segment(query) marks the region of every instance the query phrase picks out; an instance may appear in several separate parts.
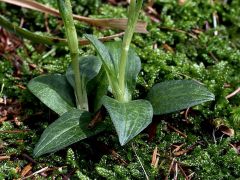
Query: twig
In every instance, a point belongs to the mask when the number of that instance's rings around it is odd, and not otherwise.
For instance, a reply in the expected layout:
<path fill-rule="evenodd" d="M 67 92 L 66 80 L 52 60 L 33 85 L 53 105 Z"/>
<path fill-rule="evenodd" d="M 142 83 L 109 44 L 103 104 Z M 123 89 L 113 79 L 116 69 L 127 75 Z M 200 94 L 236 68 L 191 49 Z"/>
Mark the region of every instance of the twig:
<path fill-rule="evenodd" d="M 191 123 L 188 117 L 188 115 L 190 108 L 187 108 L 187 109 L 184 114 L 185 121 L 189 124 Z"/>
<path fill-rule="evenodd" d="M 181 172 L 185 178 L 185 180 L 188 180 L 188 177 L 182 168 L 181 165 L 178 165 L 179 168 Z"/>
<path fill-rule="evenodd" d="M 214 128 L 212 132 L 214 143 L 217 144 L 216 138 L 215 135 L 216 130 Z"/>
<path fill-rule="evenodd" d="M 6 160 L 10 159 L 10 156 L 0 156 L 0 161 Z"/>
<path fill-rule="evenodd" d="M 23 133 L 28 132 L 31 130 L 0 130 L 0 133 Z"/>
<path fill-rule="evenodd" d="M 174 180 L 177 180 L 178 174 L 178 165 L 179 164 L 175 163 L 175 169 Z"/>
<path fill-rule="evenodd" d="M 199 144 L 201 144 L 201 142 L 196 142 L 196 143 L 192 145 L 186 149 L 184 149 L 180 151 L 175 152 L 172 154 L 176 157 L 180 156 L 187 153 L 192 150 Z"/>
<path fill-rule="evenodd" d="M 183 133 L 174 127 L 168 124 L 167 126 L 171 129 L 178 133 L 180 135 L 185 138 L 187 138 L 187 135 Z"/>
<path fill-rule="evenodd" d="M 98 112 L 96 112 L 96 113 L 93 117 L 92 119 L 88 125 L 89 128 L 91 128 L 95 127 L 97 123 L 102 121 L 104 118 L 106 113 L 103 107 L 102 106 Z"/>
<path fill-rule="evenodd" d="M 24 153 L 21 155 L 29 161 L 33 163 L 34 164 L 38 163 L 32 158 L 28 155 Z"/>
<path fill-rule="evenodd" d="M 147 174 L 141 161 L 138 155 L 137 155 L 135 146 L 134 146 L 132 142 L 132 147 L 135 154 L 143 170 L 147 180 L 149 180 L 148 174 Z"/>
<path fill-rule="evenodd" d="M 168 180 L 168 176 L 170 175 L 172 167 L 173 167 L 175 160 L 175 158 L 173 158 L 168 170 L 168 172 L 165 178 L 165 180 Z"/>
<path fill-rule="evenodd" d="M 191 172 L 190 176 L 189 174 L 187 178 L 190 180 L 191 178 L 192 180 L 192 178 L 195 173 L 194 171 L 192 174 Z"/>
<path fill-rule="evenodd" d="M 37 174 L 41 173 L 49 169 L 47 168 L 49 167 L 44 167 L 46 168 L 43 168 L 37 171 L 26 177 L 20 179 L 23 180 L 24 180 L 36 175 Z"/>
<path fill-rule="evenodd" d="M 152 157 L 151 166 L 154 166 L 152 167 L 157 168 L 159 160 L 159 156 L 158 158 L 159 155 L 157 146 L 156 146 L 153 152 Z"/>
<path fill-rule="evenodd" d="M 225 97 L 227 99 L 228 99 L 234 96 L 240 92 L 240 87 L 238 87 L 235 91 Z"/>

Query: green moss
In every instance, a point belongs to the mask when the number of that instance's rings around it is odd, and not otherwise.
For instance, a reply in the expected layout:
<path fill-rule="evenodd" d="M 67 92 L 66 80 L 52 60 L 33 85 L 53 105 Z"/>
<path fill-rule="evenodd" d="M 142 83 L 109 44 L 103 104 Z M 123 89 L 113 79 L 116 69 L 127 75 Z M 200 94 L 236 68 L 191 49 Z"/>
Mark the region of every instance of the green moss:
<path fill-rule="evenodd" d="M 173 143 L 180 144 L 184 143 L 183 150 L 199 142 L 195 148 L 182 156 L 176 157 L 177 161 L 185 165 L 189 172 L 194 172 L 194 179 L 236 179 L 240 177 L 240 161 L 239 156 L 229 144 L 240 142 L 239 119 L 240 96 L 236 95 L 226 100 L 226 96 L 238 88 L 240 76 L 239 71 L 240 67 L 239 10 L 240 2 L 236 0 L 229 1 L 225 4 L 221 1 L 214 1 L 214 6 L 204 0 L 194 1 L 186 1 L 185 5 L 179 5 L 178 1 L 162 0 L 156 0 L 153 7 L 158 13 L 159 23 L 152 22 L 149 17 L 142 13 L 140 18 L 148 22 L 148 34 L 134 34 L 132 45 L 141 58 L 142 62 L 142 70 L 139 76 L 135 98 L 144 98 L 151 87 L 158 82 L 175 79 L 194 79 L 203 83 L 215 94 L 217 100 L 191 108 L 188 115 L 190 124 L 185 124 L 184 115 L 177 113 L 159 118 L 156 135 L 151 142 L 147 141 L 148 137 L 144 133 L 136 137 L 133 141 L 136 151 L 150 179 L 163 179 L 167 174 L 173 156 L 171 152 Z M 51 47 L 40 46 L 24 40 L 24 47 L 19 47 L 15 52 L 22 61 L 20 78 L 14 76 L 14 66 L 4 55 L 0 60 L 0 86 L 4 85 L 0 98 L 4 96 L 10 99 L 18 99 L 23 107 L 20 117 L 22 124 L 18 127 L 8 120 L 0 125 L 0 130 L 31 129 L 25 133 L 0 133 L 1 144 L 5 145 L 0 154 L 11 155 L 15 159 L 0 161 L 0 179 L 8 178 L 15 179 L 20 178 L 20 173 L 16 171 L 16 167 L 24 167 L 29 162 L 20 156 L 24 152 L 31 156 L 34 147 L 42 131 L 52 120 L 54 115 L 27 90 L 20 89 L 17 84 L 26 85 L 30 79 L 43 73 L 64 73 L 70 61 L 67 48 Z M 76 179 L 144 179 L 145 175 L 130 143 L 123 147 L 118 144 L 118 140 L 113 128 L 109 126 L 109 130 L 92 139 L 81 142 L 54 154 L 36 159 L 38 163 L 33 168 L 33 172 L 45 167 L 63 167 L 52 172 L 52 177 L 59 178 L 76 170 L 71 177 Z M 122 6 L 112 6 L 101 1 L 95 0 L 87 1 L 79 0 L 73 2 L 74 12 L 80 15 L 105 18 L 119 17 L 126 17 L 126 8 Z M 0 12 L 9 18 L 10 16 L 13 23 L 20 24 L 18 16 L 24 17 L 24 27 L 32 31 L 41 31 L 45 33 L 46 29 L 44 24 L 45 20 L 41 13 L 30 10 L 25 10 L 0 2 Z M 216 145 L 213 139 L 213 129 L 210 122 L 215 119 L 220 119 L 235 131 L 235 136 L 230 138 L 216 133 Z M 112 30 L 104 30 L 93 28 L 81 23 L 77 23 L 79 38 L 84 33 L 92 33 L 100 37 L 117 33 Z M 94 144 L 95 140 L 108 145 L 119 154 L 121 158 L 127 162 L 125 165 L 106 152 L 99 154 L 100 149 Z M 48 16 L 48 24 L 52 34 L 63 37 L 63 30 L 55 17 Z M 159 152 L 159 164 L 155 169 L 151 165 L 152 152 L 156 146 Z M 85 46 L 80 49 L 81 54 L 86 55 L 96 53 L 91 46 Z M 188 136 L 184 138 L 175 132 L 169 130 L 166 124 L 170 124 Z M 213 29 L 212 15 L 216 11 L 219 18 L 217 29 Z M 39 0 L 41 2 L 57 8 L 55 1 Z M 35 119 L 34 115 L 40 111 L 44 114 Z M 214 30 L 218 30 L 218 36 L 214 35 Z M 17 143 L 16 140 L 23 140 L 23 143 Z M 179 171 L 180 180 L 184 178 Z M 36 68 L 29 67 L 35 63 Z M 36 178 L 43 179 L 39 174 Z M 172 179 L 172 173 L 167 177 Z"/>

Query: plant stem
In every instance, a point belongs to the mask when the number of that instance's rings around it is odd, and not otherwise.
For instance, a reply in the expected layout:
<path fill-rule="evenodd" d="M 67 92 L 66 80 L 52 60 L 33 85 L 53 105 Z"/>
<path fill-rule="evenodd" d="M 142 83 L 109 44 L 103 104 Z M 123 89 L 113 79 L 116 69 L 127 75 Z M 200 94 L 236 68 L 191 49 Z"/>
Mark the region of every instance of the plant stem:
<path fill-rule="evenodd" d="M 121 96 L 119 100 L 120 101 L 124 102 L 129 100 L 126 93 L 126 83 L 125 79 L 126 73 L 126 66 L 127 62 L 128 54 L 129 49 L 133 34 L 135 30 L 136 25 L 140 11 L 142 6 L 143 0 L 131 0 L 128 13 L 129 17 L 127 25 L 127 28 L 123 38 L 122 48 L 121 51 L 121 55 L 119 63 L 119 86 L 121 94 Z"/>
<path fill-rule="evenodd" d="M 74 24 L 72 13 L 72 9 L 70 0 L 57 0 L 60 13 L 61 16 L 63 20 L 67 39 L 70 52 L 70 54 L 72 61 L 72 67 L 74 72 L 75 80 L 75 92 L 76 98 L 77 108 L 84 110 L 88 110 L 88 103 L 86 89 L 85 84 L 81 79 L 80 71 L 79 66 L 79 60 L 78 42 L 76 30 Z"/>

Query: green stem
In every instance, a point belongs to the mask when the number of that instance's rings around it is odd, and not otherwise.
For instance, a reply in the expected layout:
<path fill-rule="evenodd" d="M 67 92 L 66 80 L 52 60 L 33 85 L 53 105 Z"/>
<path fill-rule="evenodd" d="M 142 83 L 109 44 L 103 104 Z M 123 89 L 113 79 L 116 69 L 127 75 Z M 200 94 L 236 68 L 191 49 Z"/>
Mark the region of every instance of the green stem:
<path fill-rule="evenodd" d="M 140 11 L 142 6 L 143 0 L 131 0 L 130 3 L 129 10 L 128 15 L 129 13 L 129 17 L 126 31 L 124 35 L 123 40 L 121 52 L 121 55 L 119 63 L 119 85 L 121 96 L 119 100 L 120 101 L 128 101 L 128 98 L 126 92 L 126 83 L 125 79 L 127 59 L 128 57 L 128 53 L 129 49 L 133 34 L 135 30 L 136 25 Z"/>
<path fill-rule="evenodd" d="M 70 52 L 70 54 L 72 61 L 72 65 L 74 73 L 75 79 L 75 90 L 77 107 L 80 109 L 84 110 L 88 110 L 88 103 L 86 89 L 85 85 L 83 81 L 81 81 L 81 78 L 78 58 L 79 60 L 78 42 L 76 30 L 74 24 L 72 13 L 72 9 L 70 0 L 57 0 L 60 13 L 61 16 L 63 20 L 67 39 Z"/>

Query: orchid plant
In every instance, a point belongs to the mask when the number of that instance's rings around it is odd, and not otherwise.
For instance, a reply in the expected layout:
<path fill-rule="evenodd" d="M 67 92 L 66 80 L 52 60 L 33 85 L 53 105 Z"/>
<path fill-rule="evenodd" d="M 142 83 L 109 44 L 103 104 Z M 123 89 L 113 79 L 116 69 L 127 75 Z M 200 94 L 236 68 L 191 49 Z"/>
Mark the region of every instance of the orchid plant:
<path fill-rule="evenodd" d="M 95 36 L 87 34 L 84 35 L 96 49 L 98 56 L 87 56 L 79 57 L 78 43 L 72 13 L 70 0 L 57 0 L 60 13 L 63 20 L 72 61 L 67 70 L 65 75 L 58 74 L 44 75 L 34 78 L 29 82 L 28 87 L 32 93 L 51 109 L 61 116 L 46 128 L 41 137 L 34 150 L 34 155 L 39 156 L 43 154 L 57 151 L 83 139 L 87 138 L 100 132 L 106 128 L 104 121 L 98 124 L 93 128 L 89 128 L 89 124 L 94 114 L 104 105 L 112 121 L 118 135 L 119 141 L 122 146 L 126 144 L 143 130 L 151 123 L 153 116 L 178 111 L 207 101 L 214 100 L 214 96 L 207 88 L 195 81 L 191 80 L 175 80 L 159 83 L 153 86 L 145 99 L 132 100 L 138 75 L 141 69 L 141 62 L 139 57 L 130 45 L 138 18 L 142 6 L 143 0 L 131 0 L 128 11 L 128 24 L 122 41 L 109 42 L 104 44 L 98 40 Z M 106 96 L 109 91 L 112 96 Z"/>

